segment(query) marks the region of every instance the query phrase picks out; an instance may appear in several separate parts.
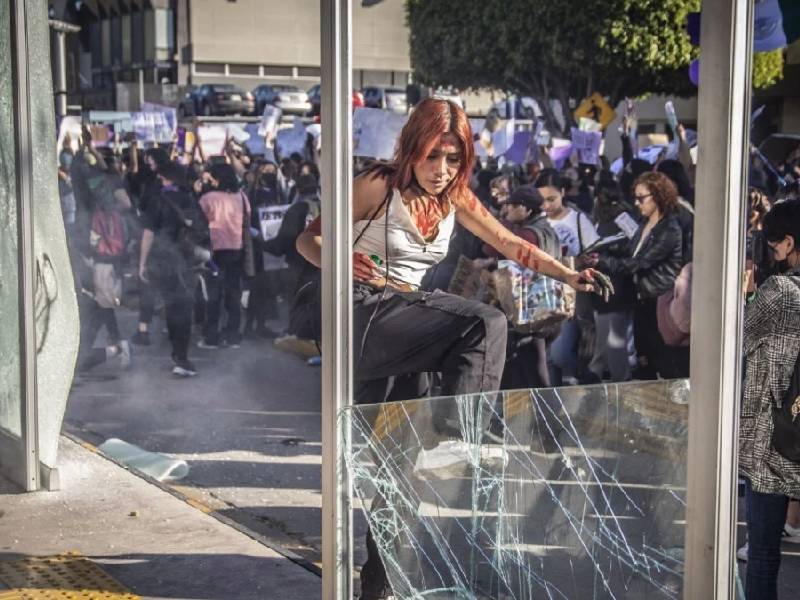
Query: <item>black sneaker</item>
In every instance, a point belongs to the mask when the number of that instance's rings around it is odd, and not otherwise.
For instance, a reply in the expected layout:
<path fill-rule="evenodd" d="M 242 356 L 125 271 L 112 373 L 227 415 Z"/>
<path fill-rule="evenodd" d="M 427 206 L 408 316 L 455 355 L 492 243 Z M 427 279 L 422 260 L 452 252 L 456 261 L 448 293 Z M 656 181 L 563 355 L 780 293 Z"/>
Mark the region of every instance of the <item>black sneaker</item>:
<path fill-rule="evenodd" d="M 148 346 L 151 344 L 149 334 L 149 332 L 145 331 L 137 331 L 131 338 L 130 340 L 133 344 L 143 346 Z"/>
<path fill-rule="evenodd" d="M 186 359 L 179 359 L 173 356 L 173 360 L 175 365 L 172 370 L 173 375 L 180 377 L 191 377 L 197 375 L 197 371 L 193 363 Z"/>

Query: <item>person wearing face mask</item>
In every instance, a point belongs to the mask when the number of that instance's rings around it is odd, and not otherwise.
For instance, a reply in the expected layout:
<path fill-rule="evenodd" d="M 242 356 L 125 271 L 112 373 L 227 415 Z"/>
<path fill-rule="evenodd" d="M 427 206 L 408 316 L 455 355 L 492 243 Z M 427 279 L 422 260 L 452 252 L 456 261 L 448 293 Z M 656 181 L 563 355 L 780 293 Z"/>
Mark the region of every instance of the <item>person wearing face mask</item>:
<path fill-rule="evenodd" d="M 788 388 L 800 350 L 800 240 L 800 198 L 777 203 L 764 217 L 763 230 L 769 251 L 779 266 L 780 274 L 769 277 L 758 289 L 753 300 L 746 307 L 743 334 L 743 348 L 746 360 L 746 371 L 739 426 L 739 472 L 745 479 L 746 518 L 748 542 L 745 590 L 747 600 L 777 600 L 777 580 L 781 557 L 780 547 L 790 498 L 800 498 L 800 463 L 790 461 L 776 451 L 773 442 L 773 414 Z"/>
<path fill-rule="evenodd" d="M 429 97 L 415 108 L 401 132 L 393 162 L 378 163 L 356 178 L 353 185 L 353 274 L 354 399 L 357 404 L 407 399 L 406 390 L 418 397 L 423 385 L 399 392 L 390 382 L 435 371 L 441 373 L 441 394 L 449 396 L 498 390 L 504 366 L 507 335 L 507 317 L 494 307 L 437 290 L 432 292 L 419 291 L 425 272 L 445 258 L 456 221 L 511 260 L 583 291 L 609 292 L 605 275 L 591 269 L 578 273 L 502 226 L 469 188 L 474 155 L 473 135 L 463 108 L 447 100 Z M 368 560 L 361 572 L 362 600 L 375 600 L 389 596 L 389 586 L 375 539 L 367 538 Z M 321 264 L 321 224 L 318 218 L 298 237 L 296 247 L 306 260 L 317 266 Z M 432 429 L 441 435 L 458 434 L 437 414 L 432 415 Z"/>
<path fill-rule="evenodd" d="M 642 223 L 630 242 L 626 254 L 622 256 L 605 253 L 586 259 L 587 264 L 594 264 L 613 275 L 633 275 L 636 292 L 633 314 L 634 340 L 639 362 L 634 378 L 644 379 L 688 377 L 689 360 L 688 347 L 667 346 L 657 326 L 657 301 L 659 296 L 674 289 L 674 285 L 683 264 L 682 229 L 675 215 L 678 208 L 678 192 L 672 181 L 662 173 L 648 172 L 638 177 L 635 182 L 633 198 L 642 218 Z"/>

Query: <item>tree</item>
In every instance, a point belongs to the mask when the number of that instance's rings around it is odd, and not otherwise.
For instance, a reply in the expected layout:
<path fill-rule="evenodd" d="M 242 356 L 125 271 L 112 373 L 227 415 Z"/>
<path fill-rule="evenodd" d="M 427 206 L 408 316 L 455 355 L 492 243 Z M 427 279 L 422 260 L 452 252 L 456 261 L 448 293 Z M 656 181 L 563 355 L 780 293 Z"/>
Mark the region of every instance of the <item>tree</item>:
<path fill-rule="evenodd" d="M 753 87 L 757 89 L 768 88 L 783 78 L 784 56 L 784 50 L 778 49 L 770 52 L 755 53 L 753 57 Z"/>
<path fill-rule="evenodd" d="M 552 131 L 563 133 L 574 123 L 571 114 L 565 114 L 566 121 L 564 129 L 559 126 L 551 107 L 551 100 L 558 100 L 564 108 L 569 106 L 569 99 L 579 100 L 596 91 L 607 97 L 613 107 L 624 97 L 636 97 L 650 93 L 666 93 L 684 97 L 696 92 L 688 77 L 688 66 L 699 50 L 691 45 L 686 29 L 687 14 L 700 9 L 701 0 L 436 0 L 406 0 L 406 10 L 410 36 L 411 60 L 416 80 L 424 85 L 454 87 L 460 89 L 492 88 L 536 99 Z"/>

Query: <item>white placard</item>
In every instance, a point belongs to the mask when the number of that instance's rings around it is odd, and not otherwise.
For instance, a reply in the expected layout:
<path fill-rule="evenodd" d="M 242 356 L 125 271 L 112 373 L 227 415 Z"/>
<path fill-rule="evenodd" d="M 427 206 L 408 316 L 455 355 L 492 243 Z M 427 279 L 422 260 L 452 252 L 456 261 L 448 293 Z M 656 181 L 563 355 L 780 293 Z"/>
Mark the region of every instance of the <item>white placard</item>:
<path fill-rule="evenodd" d="M 626 212 L 624 212 L 615 217 L 615 222 L 620 229 L 628 239 L 632 239 L 639 227 L 635 220 Z"/>
<path fill-rule="evenodd" d="M 370 157 L 382 160 L 389 160 L 393 158 L 396 144 L 402 129 L 407 120 L 407 116 L 384 110 L 372 108 L 360 108 L 354 110 L 353 121 L 353 152 L 354 156 Z"/>
<path fill-rule="evenodd" d="M 276 134 L 282 111 L 273 105 L 267 104 L 265 106 L 258 130 L 258 134 L 262 137 L 269 139 L 273 138 Z"/>
<path fill-rule="evenodd" d="M 295 119 L 292 127 L 281 129 L 277 132 L 275 139 L 275 149 L 281 158 L 289 157 L 294 153 L 304 154 L 306 143 L 306 131 L 305 127 L 300 119 Z"/>
<path fill-rule="evenodd" d="M 596 165 L 599 160 L 602 135 L 600 132 L 588 131 L 581 131 L 574 127 L 570 129 L 573 148 L 578 154 L 579 161 L 585 164 Z"/>

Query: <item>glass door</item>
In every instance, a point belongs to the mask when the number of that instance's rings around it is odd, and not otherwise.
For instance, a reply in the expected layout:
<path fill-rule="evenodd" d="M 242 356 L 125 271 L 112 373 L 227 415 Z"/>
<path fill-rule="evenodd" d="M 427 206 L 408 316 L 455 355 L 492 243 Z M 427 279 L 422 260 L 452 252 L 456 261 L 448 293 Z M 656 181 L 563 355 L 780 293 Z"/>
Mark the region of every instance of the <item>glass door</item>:
<path fill-rule="evenodd" d="M 0 475 L 28 491 L 38 488 L 38 465 L 36 446 L 35 389 L 32 369 L 26 368 L 26 341 L 33 327 L 26 325 L 24 307 L 30 304 L 31 292 L 30 270 L 26 266 L 30 259 L 30 216 L 24 203 L 29 200 L 29 194 L 24 193 L 30 181 L 30 171 L 19 158 L 27 155 L 27 144 L 21 144 L 18 124 L 27 122 L 27 111 L 20 112 L 22 104 L 18 91 L 27 87 L 26 70 L 18 68 L 27 63 L 24 48 L 25 15 L 22 1 L 0 5 L 0 320 L 2 327 L 0 338 L 0 441 Z"/>

